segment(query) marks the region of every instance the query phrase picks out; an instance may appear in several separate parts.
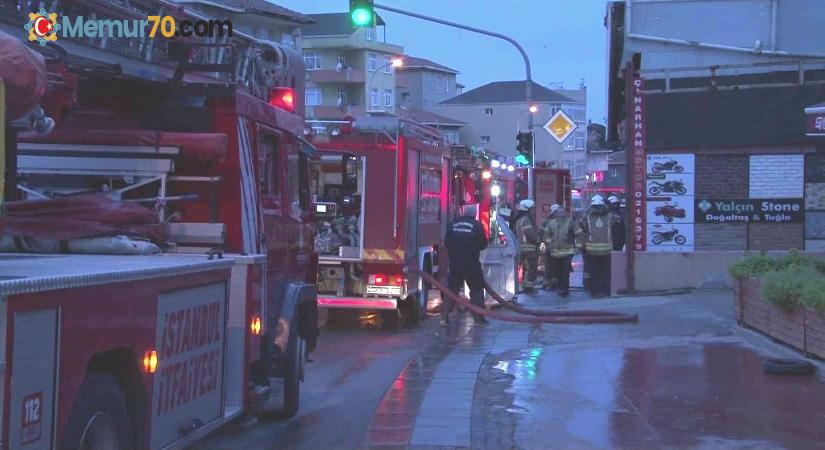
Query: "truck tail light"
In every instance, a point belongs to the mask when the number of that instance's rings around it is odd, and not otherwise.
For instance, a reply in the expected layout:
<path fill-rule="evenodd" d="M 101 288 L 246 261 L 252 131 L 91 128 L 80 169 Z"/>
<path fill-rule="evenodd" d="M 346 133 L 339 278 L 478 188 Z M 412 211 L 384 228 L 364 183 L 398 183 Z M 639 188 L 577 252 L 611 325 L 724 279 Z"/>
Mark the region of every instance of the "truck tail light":
<path fill-rule="evenodd" d="M 291 88 L 276 87 L 271 89 L 269 103 L 273 106 L 290 112 L 294 112 L 295 106 L 295 99 L 294 90 Z"/>
<path fill-rule="evenodd" d="M 145 372 L 152 374 L 156 371 L 158 363 L 158 358 L 157 351 L 153 349 L 146 351 L 144 355 L 143 362 L 143 367 Z"/>
<path fill-rule="evenodd" d="M 252 334 L 253 335 L 257 336 L 261 334 L 262 324 L 260 316 L 256 316 L 251 319 L 250 324 L 250 330 Z"/>
<path fill-rule="evenodd" d="M 388 280 L 387 276 L 382 274 L 374 274 L 369 276 L 368 280 L 369 284 L 376 285 L 382 285 L 387 284 Z"/>
<path fill-rule="evenodd" d="M 403 276 L 399 275 L 397 275 L 393 277 L 393 282 L 392 284 L 396 286 L 402 286 L 404 281 L 404 280 Z"/>

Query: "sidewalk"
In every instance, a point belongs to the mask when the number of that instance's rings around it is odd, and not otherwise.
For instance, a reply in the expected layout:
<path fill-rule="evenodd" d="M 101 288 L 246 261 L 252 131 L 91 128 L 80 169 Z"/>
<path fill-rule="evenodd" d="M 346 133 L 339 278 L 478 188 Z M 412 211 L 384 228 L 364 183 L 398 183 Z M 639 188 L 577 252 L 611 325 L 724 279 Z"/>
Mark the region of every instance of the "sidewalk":
<path fill-rule="evenodd" d="M 729 291 L 708 291 L 668 297 L 633 297 L 591 300 L 579 291 L 564 301 L 551 293 L 519 298 L 522 304 L 529 307 L 599 309 L 639 313 L 640 324 L 604 325 L 530 325 L 496 322 L 486 327 L 475 327 L 470 318 L 444 329 L 440 345 L 408 363 L 378 408 L 365 443 L 366 448 L 472 448 L 476 449 L 677 448 L 825 448 L 825 383 L 818 377 L 766 376 L 762 371 L 762 356 L 771 349 L 733 333 L 734 322 Z"/>

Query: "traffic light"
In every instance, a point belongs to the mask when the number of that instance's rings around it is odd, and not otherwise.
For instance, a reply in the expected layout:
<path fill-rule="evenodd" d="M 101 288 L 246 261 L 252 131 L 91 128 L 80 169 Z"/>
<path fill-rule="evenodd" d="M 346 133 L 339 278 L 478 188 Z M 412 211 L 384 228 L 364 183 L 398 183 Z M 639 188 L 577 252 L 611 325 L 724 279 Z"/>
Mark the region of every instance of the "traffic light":
<path fill-rule="evenodd" d="M 350 17 L 353 27 L 371 27 L 374 23 L 374 13 L 373 0 L 350 0 Z"/>
<path fill-rule="evenodd" d="M 533 160 L 533 132 L 519 132 L 517 135 L 517 150 L 518 154 L 514 160 L 519 164 L 527 166 L 532 166 Z"/>

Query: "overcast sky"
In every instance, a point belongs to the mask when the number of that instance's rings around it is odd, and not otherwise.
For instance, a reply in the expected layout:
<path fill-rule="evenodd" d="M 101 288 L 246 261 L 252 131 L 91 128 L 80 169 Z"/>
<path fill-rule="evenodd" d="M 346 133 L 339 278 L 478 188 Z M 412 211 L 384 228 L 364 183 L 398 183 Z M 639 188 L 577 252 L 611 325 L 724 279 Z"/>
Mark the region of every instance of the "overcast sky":
<path fill-rule="evenodd" d="M 606 0 L 378 0 L 377 3 L 433 16 L 509 35 L 524 46 L 531 60 L 534 81 L 546 86 L 560 82 L 567 88 L 577 88 L 583 77 L 588 90 L 587 117 L 595 122 L 604 123 L 606 99 L 606 36 L 603 22 Z M 494 81 L 525 79 L 524 64 L 516 49 L 505 41 L 388 12 L 378 12 L 387 23 L 387 42 L 404 46 L 407 54 L 430 59 L 460 71 L 458 80 L 469 89 Z M 344 12 L 348 10 L 348 0 L 270 0 L 275 3 L 302 13 Z"/>

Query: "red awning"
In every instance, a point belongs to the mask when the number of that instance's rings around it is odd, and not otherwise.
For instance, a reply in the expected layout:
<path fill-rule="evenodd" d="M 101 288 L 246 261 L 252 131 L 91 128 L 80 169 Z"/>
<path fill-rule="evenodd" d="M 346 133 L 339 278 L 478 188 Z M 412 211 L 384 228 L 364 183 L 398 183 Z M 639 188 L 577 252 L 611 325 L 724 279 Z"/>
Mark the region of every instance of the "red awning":
<path fill-rule="evenodd" d="M 228 141 L 227 135 L 220 133 L 188 133 L 145 130 L 71 129 L 57 129 L 47 135 L 40 135 L 32 132 L 19 134 L 18 138 L 19 142 L 88 145 L 139 146 L 176 146 L 180 148 L 180 155 L 183 160 L 209 163 L 222 161 L 226 156 Z"/>

